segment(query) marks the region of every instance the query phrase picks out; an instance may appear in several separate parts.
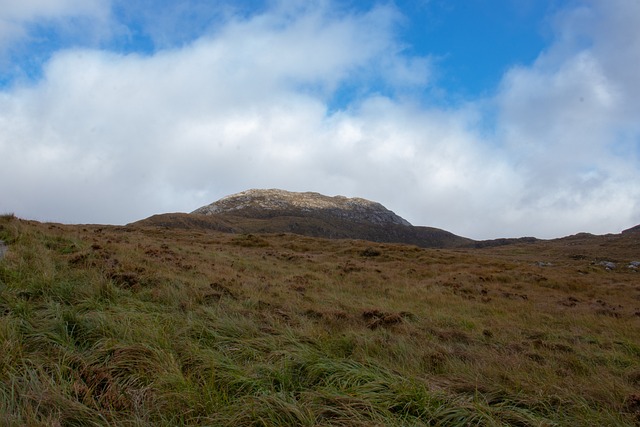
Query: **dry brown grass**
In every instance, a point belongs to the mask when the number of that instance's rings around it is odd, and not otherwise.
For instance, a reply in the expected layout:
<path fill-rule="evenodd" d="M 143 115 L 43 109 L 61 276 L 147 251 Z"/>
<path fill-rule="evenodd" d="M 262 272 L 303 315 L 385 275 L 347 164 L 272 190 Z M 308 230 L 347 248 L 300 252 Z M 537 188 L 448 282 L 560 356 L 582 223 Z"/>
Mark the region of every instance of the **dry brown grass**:
<path fill-rule="evenodd" d="M 323 240 L 287 234 L 249 235 L 139 227 L 69 226 L 28 222 L 5 218 L 0 234 L 11 248 L 0 266 L 0 339 L 0 380 L 3 384 L 5 424 L 63 422 L 78 418 L 102 424 L 133 418 L 136 424 L 305 425 L 632 425 L 640 420 L 640 274 L 625 266 L 640 257 L 637 240 L 617 242 L 589 238 L 475 250 L 440 250 L 358 241 Z M 615 260 L 619 267 L 609 272 L 597 261 Z"/>

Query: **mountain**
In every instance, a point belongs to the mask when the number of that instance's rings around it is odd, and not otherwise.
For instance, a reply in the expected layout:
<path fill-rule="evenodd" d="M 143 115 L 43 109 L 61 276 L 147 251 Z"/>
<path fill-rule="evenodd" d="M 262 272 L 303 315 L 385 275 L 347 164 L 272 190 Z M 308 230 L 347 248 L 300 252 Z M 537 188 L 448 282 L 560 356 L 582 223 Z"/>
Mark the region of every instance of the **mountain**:
<path fill-rule="evenodd" d="M 225 197 L 215 202 L 195 210 L 192 214 L 210 215 L 223 213 L 251 218 L 298 217 L 311 217 L 325 219 L 341 219 L 356 222 L 382 226 L 391 225 L 398 225 L 411 226 L 410 223 L 378 203 L 361 198 L 347 198 L 343 196 L 330 197 L 318 193 L 310 192 L 299 193 L 275 189 L 263 190 L 253 189 Z"/>
<path fill-rule="evenodd" d="M 275 189 L 262 190 L 252 189 L 228 196 L 188 213 L 171 213 L 155 215 L 132 224 L 136 226 L 157 226 L 170 228 L 212 230 L 233 233 L 290 233 L 320 238 L 368 240 L 373 242 L 410 244 L 426 248 L 487 248 L 518 244 L 532 244 L 544 241 L 532 237 L 504 238 L 479 241 L 460 236 L 438 228 L 412 225 L 406 220 L 379 203 L 361 198 L 332 197 L 312 192 L 292 192 Z M 598 236 L 582 233 L 548 241 L 563 245 L 567 244 L 604 245 L 635 247 L 640 230 L 639 225 L 614 235 Z"/>
<path fill-rule="evenodd" d="M 291 192 L 275 189 L 261 190 L 253 189 L 225 197 L 215 202 L 197 209 L 189 214 L 181 214 L 177 213 L 156 215 L 136 223 L 136 225 L 149 225 L 171 227 L 205 229 L 239 233 L 279 233 L 286 232 L 314 237 L 338 239 L 357 239 L 385 243 L 403 243 L 426 247 L 449 248 L 469 246 L 477 242 L 440 229 L 429 227 L 413 226 L 407 221 L 379 203 L 360 198 L 349 198 L 342 196 L 331 197 L 313 192 Z"/>

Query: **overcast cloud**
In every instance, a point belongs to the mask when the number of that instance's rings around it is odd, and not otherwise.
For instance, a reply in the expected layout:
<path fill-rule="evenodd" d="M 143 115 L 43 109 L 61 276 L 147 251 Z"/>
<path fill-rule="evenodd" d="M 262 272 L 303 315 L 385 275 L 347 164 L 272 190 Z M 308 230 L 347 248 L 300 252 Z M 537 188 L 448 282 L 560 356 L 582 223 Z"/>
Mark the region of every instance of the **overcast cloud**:
<path fill-rule="evenodd" d="M 635 74 L 640 68 L 640 3 L 632 0 L 587 0 L 552 17 L 554 38 L 533 64 L 518 65 L 508 70 L 495 94 L 444 107 L 414 93 L 438 92 L 436 60 L 408 55 L 397 33 L 403 18 L 398 9 L 382 5 L 363 12 L 335 11 L 330 2 L 302 3 L 287 8 L 284 1 L 253 15 L 222 11 L 214 27 L 199 23 L 203 35 L 188 43 L 170 44 L 151 37 L 159 47 L 147 54 L 123 54 L 98 47 L 123 34 L 117 17 L 104 8 L 105 2 L 58 0 L 54 2 L 26 2 L 27 6 L 0 7 L 0 48 L 5 54 L 30 36 L 30 24 L 42 19 L 61 27 L 71 15 L 96 22 L 95 43 L 56 51 L 44 64 L 41 79 L 17 81 L 0 90 L 0 210 L 33 219 L 74 223 L 127 223 L 161 212 L 190 211 L 234 192 L 255 188 L 277 188 L 364 197 L 380 202 L 414 224 L 436 226 L 472 238 L 533 235 L 539 237 L 556 237 L 582 231 L 597 233 L 616 232 L 640 223 L 640 82 Z M 346 105 L 335 100 L 347 89 L 352 97 Z"/>

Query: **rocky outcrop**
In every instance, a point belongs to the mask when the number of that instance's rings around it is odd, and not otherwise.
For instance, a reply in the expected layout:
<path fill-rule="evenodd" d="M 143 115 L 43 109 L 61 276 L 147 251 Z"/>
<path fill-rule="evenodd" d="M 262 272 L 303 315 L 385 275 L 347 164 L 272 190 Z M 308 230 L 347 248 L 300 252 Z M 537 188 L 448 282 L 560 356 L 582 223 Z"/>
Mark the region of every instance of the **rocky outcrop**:
<path fill-rule="evenodd" d="M 381 226 L 388 225 L 395 225 L 412 226 L 409 222 L 389 210 L 379 203 L 360 198 L 349 198 L 342 196 L 331 197 L 312 192 L 292 192 L 274 189 L 264 190 L 253 189 L 225 197 L 211 204 L 202 207 L 192 212 L 192 214 L 210 215 L 217 214 L 230 214 L 236 216 L 264 219 L 268 218 L 294 216 L 323 218 L 328 219 L 332 218 L 362 223 L 368 223 Z"/>

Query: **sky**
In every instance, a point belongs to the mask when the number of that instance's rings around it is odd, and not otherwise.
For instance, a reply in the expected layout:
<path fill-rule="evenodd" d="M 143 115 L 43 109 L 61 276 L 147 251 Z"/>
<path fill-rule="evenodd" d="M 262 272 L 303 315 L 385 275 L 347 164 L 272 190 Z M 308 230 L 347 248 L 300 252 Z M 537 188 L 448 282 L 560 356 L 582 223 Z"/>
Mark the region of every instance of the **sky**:
<path fill-rule="evenodd" d="M 124 224 L 164 212 L 189 212 L 225 196 L 252 188 L 276 188 L 364 198 L 379 202 L 414 224 L 436 227 L 476 239 L 529 236 L 555 238 L 580 232 L 617 233 L 640 222 L 640 0 L 394 0 L 387 1 L 275 0 L 0 0 L 0 212 L 34 220 L 70 223 Z"/>

